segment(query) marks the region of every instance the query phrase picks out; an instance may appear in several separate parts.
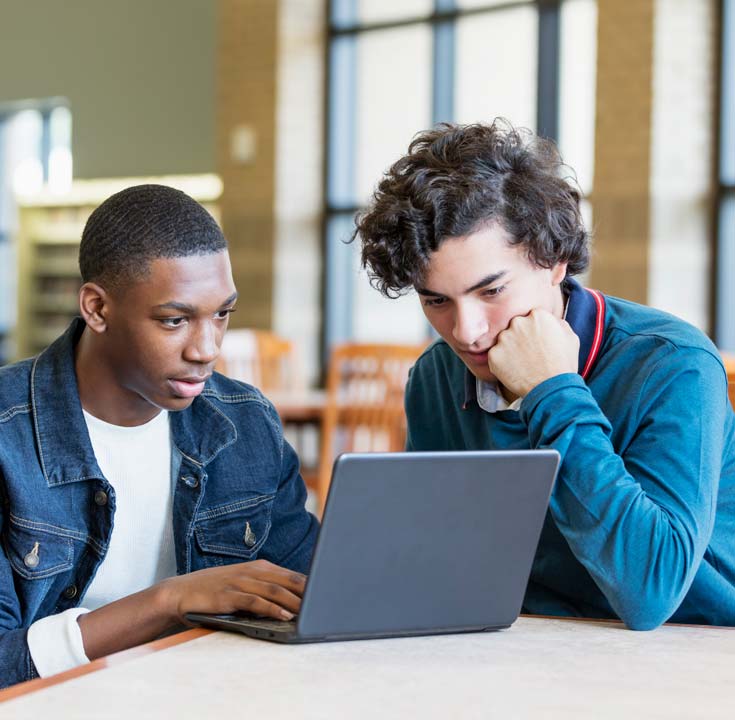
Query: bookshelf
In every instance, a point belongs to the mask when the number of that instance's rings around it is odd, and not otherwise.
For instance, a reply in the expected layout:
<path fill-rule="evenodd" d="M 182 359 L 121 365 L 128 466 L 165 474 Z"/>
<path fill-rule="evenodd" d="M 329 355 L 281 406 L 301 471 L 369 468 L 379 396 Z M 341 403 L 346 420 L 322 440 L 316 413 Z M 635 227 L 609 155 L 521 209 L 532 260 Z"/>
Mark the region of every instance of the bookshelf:
<path fill-rule="evenodd" d="M 14 335 L 14 356 L 18 359 L 35 355 L 59 336 L 78 312 L 78 292 L 81 282 L 78 267 L 78 249 L 84 226 L 91 212 L 109 196 L 131 185 L 150 183 L 169 185 L 185 192 L 203 205 L 219 222 L 218 201 L 222 191 L 222 183 L 217 175 L 203 174 L 137 178 L 124 178 L 75 181 L 69 191 L 61 195 L 45 190 L 37 194 L 18 198 L 19 210 L 19 230 L 16 238 L 18 291 L 17 320 Z"/>

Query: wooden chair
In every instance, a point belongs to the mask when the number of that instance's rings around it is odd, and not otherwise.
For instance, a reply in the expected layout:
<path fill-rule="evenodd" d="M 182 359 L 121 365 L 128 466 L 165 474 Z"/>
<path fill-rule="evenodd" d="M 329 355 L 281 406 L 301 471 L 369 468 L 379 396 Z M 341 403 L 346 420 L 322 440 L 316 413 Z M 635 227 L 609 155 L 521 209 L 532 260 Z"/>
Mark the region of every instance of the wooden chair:
<path fill-rule="evenodd" d="M 409 370 L 423 350 L 422 345 L 345 344 L 334 348 L 330 357 L 327 381 L 327 397 L 323 420 L 318 479 L 316 488 L 320 510 L 322 510 L 327 496 L 334 458 L 342 452 L 387 452 L 403 450 L 405 446 L 406 427 L 403 403 L 405 386 Z"/>
<path fill-rule="evenodd" d="M 232 329 L 227 332 L 223 340 L 220 357 L 215 369 L 229 377 L 249 383 L 257 387 L 266 394 L 270 391 L 285 391 L 301 389 L 302 378 L 292 343 L 270 331 L 246 329 Z"/>
<path fill-rule="evenodd" d="M 230 329 L 225 335 L 216 369 L 229 377 L 254 385 L 273 400 L 291 395 L 297 395 L 305 390 L 304 376 L 293 343 L 269 331 L 246 329 Z M 312 458 L 311 463 L 304 458 L 308 440 L 312 440 L 307 446 L 317 448 L 313 436 L 318 429 L 308 423 L 288 423 L 284 421 L 284 432 L 296 450 L 302 463 L 301 473 L 306 485 L 316 492 L 318 481 L 317 451 L 308 453 Z"/>
<path fill-rule="evenodd" d="M 729 382 L 728 388 L 729 392 L 729 398 L 734 408 L 735 406 L 735 355 L 726 353 L 722 353 L 722 356 Z"/>

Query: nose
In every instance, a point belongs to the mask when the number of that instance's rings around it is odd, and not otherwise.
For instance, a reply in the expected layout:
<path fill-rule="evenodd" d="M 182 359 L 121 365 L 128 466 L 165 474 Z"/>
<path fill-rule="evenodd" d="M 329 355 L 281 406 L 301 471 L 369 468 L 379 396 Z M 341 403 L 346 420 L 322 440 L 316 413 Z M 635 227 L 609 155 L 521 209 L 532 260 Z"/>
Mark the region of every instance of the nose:
<path fill-rule="evenodd" d="M 469 348 L 479 341 L 488 333 L 489 325 L 484 312 L 482 312 L 482 308 L 478 307 L 471 303 L 457 305 L 456 309 L 452 334 L 456 341 L 465 348 Z"/>
<path fill-rule="evenodd" d="M 184 356 L 187 361 L 205 364 L 212 364 L 218 359 L 222 336 L 221 330 L 216 326 L 214 322 L 204 321 L 192 324 L 192 331 L 185 351 Z"/>

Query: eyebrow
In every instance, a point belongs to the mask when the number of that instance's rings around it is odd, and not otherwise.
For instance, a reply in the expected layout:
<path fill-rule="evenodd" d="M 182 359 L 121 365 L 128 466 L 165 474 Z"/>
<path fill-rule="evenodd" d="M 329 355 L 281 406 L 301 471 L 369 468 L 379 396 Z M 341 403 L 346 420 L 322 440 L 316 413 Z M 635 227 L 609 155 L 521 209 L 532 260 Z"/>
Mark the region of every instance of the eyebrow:
<path fill-rule="evenodd" d="M 503 278 L 507 274 L 508 270 L 503 270 L 486 276 L 463 292 L 463 295 L 469 294 L 477 290 L 492 284 Z M 416 292 L 421 295 L 436 297 L 444 297 L 444 295 L 431 290 L 427 288 L 417 288 Z"/>
<path fill-rule="evenodd" d="M 185 313 L 195 314 L 197 309 L 193 306 L 188 304 L 173 301 L 157 305 L 154 309 L 159 310 L 174 310 Z M 238 294 L 236 291 L 220 305 L 221 308 L 225 307 L 233 303 L 238 298 Z"/>

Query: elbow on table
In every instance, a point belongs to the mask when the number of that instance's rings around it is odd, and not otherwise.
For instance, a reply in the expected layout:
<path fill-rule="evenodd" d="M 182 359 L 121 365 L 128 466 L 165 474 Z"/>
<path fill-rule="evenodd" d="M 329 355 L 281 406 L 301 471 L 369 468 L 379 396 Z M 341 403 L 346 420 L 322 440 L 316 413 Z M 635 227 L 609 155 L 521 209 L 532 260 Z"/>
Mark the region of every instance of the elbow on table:
<path fill-rule="evenodd" d="M 619 617 L 628 629 L 638 631 L 647 631 L 656 629 L 668 620 L 675 613 L 680 601 L 677 597 L 653 600 L 635 603 L 633 607 L 622 608 L 619 612 Z"/>
<path fill-rule="evenodd" d="M 666 618 L 658 614 L 649 614 L 640 614 L 626 618 L 626 617 L 621 618 L 628 629 L 636 631 L 648 631 L 656 629 L 665 622 Z"/>
<path fill-rule="evenodd" d="M 635 582 L 630 580 L 622 582 L 611 588 L 613 595 L 607 597 L 618 616 L 630 630 L 654 630 L 667 621 L 676 613 L 688 592 L 699 566 L 696 558 L 701 556 L 695 551 L 694 538 L 684 535 L 690 542 L 681 542 L 681 548 L 674 561 L 664 562 L 658 560 L 652 564 L 655 568 Z"/>

